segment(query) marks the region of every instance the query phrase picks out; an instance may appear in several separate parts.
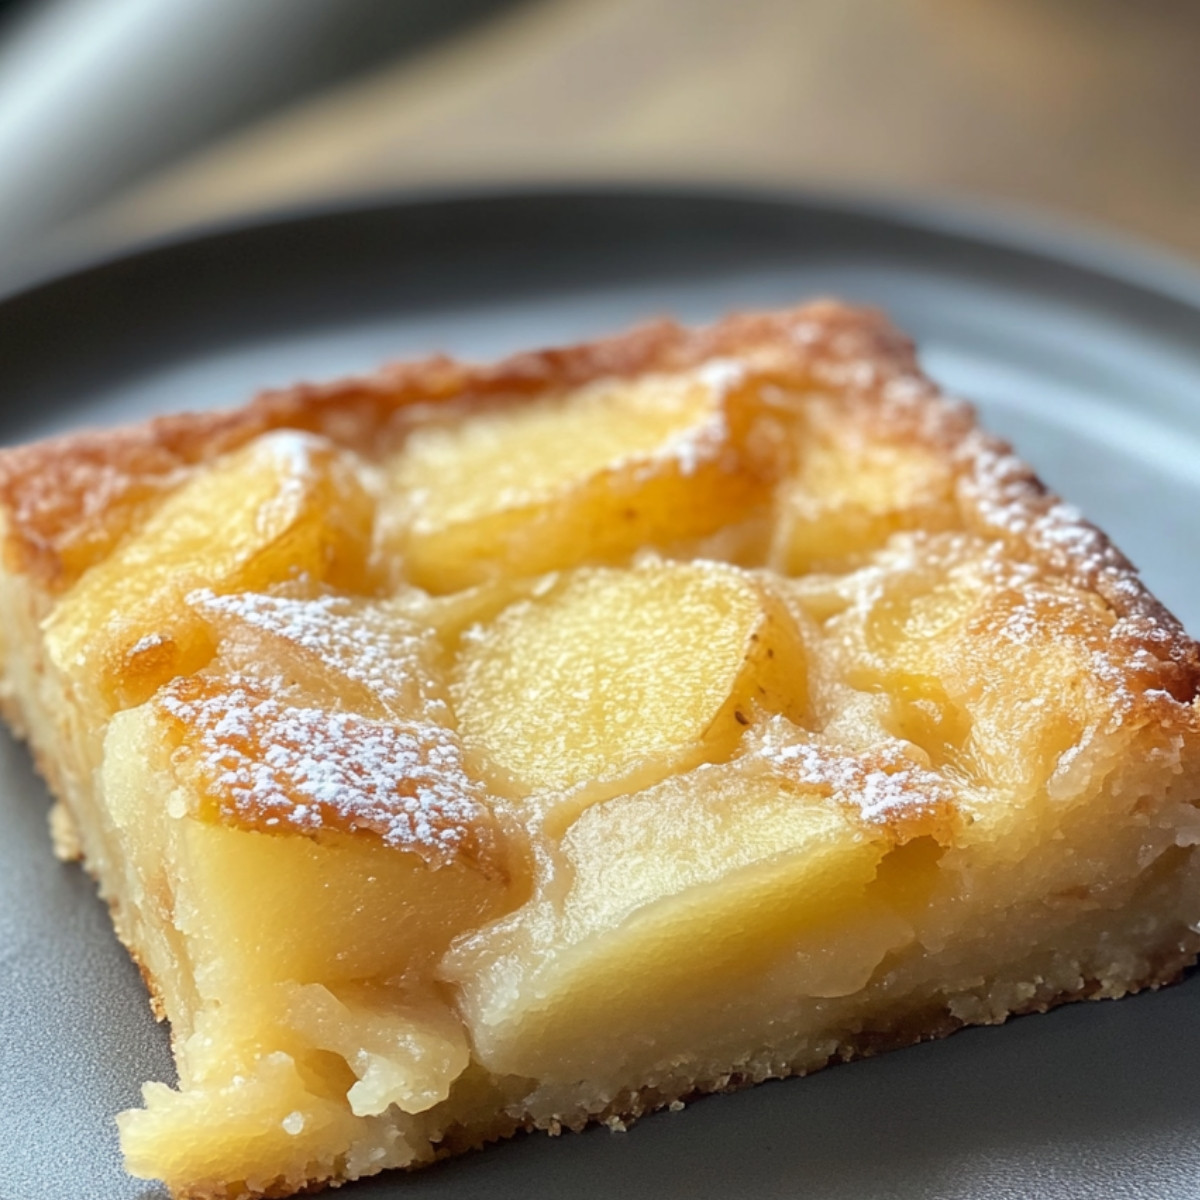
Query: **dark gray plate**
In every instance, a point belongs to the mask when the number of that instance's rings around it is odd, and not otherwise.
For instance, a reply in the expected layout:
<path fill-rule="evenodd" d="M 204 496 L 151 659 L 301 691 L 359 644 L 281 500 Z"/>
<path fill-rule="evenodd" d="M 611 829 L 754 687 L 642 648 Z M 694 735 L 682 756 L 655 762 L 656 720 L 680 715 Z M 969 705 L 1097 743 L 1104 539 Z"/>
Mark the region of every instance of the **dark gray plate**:
<path fill-rule="evenodd" d="M 782 305 L 822 292 L 886 307 L 922 344 L 926 366 L 946 384 L 979 402 L 990 426 L 1012 437 L 1048 480 L 1108 530 L 1141 566 L 1150 585 L 1195 630 L 1200 620 L 1200 278 L 1160 260 L 961 214 L 759 195 L 620 190 L 397 201 L 212 234 L 102 264 L 0 301 L 0 437 L 7 441 L 171 409 L 239 404 L 257 387 L 369 368 L 382 359 L 442 350 L 475 356 L 604 333 L 664 311 L 693 321 L 745 306 Z M 353 1198 L 720 1198 L 1135 1198 L 1200 1196 L 1200 977 L 1179 987 L 1115 1003 L 1076 1006 L 735 1096 L 712 1098 L 617 1135 L 601 1130 L 561 1139 L 525 1138 L 412 1177 L 390 1176 L 346 1188 Z M 141 1080 L 172 1077 L 164 1032 L 152 1023 L 141 986 L 81 871 L 53 863 L 43 823 L 48 800 L 21 747 L 0 741 L 0 1192 L 1 1200 L 153 1200 L 163 1193 L 122 1175 L 112 1115 L 136 1102 Z"/>

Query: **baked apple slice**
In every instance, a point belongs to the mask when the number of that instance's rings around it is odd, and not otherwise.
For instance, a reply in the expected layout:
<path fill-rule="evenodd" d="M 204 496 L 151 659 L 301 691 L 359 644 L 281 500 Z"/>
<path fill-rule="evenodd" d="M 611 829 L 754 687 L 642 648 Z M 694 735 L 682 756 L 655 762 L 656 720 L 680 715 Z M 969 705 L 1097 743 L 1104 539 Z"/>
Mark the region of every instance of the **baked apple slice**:
<path fill-rule="evenodd" d="M 560 578 L 548 578 L 538 594 L 508 606 L 490 622 L 469 628 L 462 637 L 450 689 L 467 752 L 522 796 L 560 793 L 589 784 L 579 795 L 563 799 L 567 807 L 639 781 L 642 785 L 705 760 L 729 757 L 747 727 L 763 712 L 780 712 L 802 721 L 807 709 L 806 659 L 801 631 L 766 579 L 730 565 L 706 561 L 681 563 L 649 559 L 630 569 L 581 568 Z"/>
<path fill-rule="evenodd" d="M 218 592 L 250 590 L 285 581 L 323 581 L 354 592 L 366 588 L 374 506 L 345 453 L 324 439 L 289 430 L 264 435 L 182 483 L 106 558 L 89 569 L 58 601 L 46 624 L 46 652 L 54 667 L 110 710 L 138 704 L 169 678 L 198 669 L 214 651 L 203 623 L 184 602 L 189 592 L 204 586 Z"/>
<path fill-rule="evenodd" d="M 502 576 L 531 575 L 580 563 L 617 561 L 640 548 L 714 532 L 769 505 L 772 461 L 755 455 L 750 437 L 752 407 L 739 403 L 741 371 L 719 363 L 683 375 L 598 382 L 569 392 L 478 412 L 466 421 L 436 421 L 411 433 L 403 449 L 387 466 L 389 485 L 400 490 L 391 517 L 397 527 L 391 541 L 411 581 L 436 593 L 447 593 Z"/>

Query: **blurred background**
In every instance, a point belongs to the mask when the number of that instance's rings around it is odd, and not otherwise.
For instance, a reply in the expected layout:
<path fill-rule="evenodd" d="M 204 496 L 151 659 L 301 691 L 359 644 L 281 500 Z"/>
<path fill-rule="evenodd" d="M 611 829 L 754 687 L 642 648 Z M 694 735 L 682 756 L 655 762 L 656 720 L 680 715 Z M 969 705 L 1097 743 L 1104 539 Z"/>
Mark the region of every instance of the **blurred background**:
<path fill-rule="evenodd" d="M 1016 204 L 1108 227 L 1200 258 L 1200 3 L 1195 0 L 0 0 L 0 285 L 57 261 L 203 223 L 391 189 L 561 180 L 683 180 L 929 194 Z"/>

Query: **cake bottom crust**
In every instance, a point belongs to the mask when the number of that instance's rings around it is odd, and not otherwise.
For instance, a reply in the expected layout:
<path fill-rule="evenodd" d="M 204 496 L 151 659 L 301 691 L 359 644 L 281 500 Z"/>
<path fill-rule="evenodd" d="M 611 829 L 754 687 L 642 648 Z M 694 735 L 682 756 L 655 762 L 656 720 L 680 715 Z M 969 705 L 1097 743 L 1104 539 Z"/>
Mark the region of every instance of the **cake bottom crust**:
<path fill-rule="evenodd" d="M 944 1037 L 973 1025 L 1001 1024 L 1015 1017 L 1045 1012 L 1076 1001 L 1111 999 L 1176 983 L 1195 965 L 1200 952 L 1200 935 L 1188 931 L 1175 946 L 1164 948 L 1147 961 L 1147 970 L 1137 978 L 1103 977 L 1096 973 L 1069 989 L 1039 989 L 1020 1003 L 1001 1011 L 995 1011 L 996 993 L 1033 986 L 1018 978 L 997 982 L 989 989 L 956 995 L 920 1010 L 902 1014 L 894 1021 L 846 1033 L 832 1053 L 818 1060 L 808 1056 L 779 1069 L 777 1064 L 757 1070 L 752 1063 L 712 1079 L 688 1081 L 672 1088 L 647 1087 L 627 1089 L 607 1104 L 585 1114 L 521 1116 L 502 1111 L 487 1120 L 447 1126 L 434 1150 L 433 1161 L 442 1161 L 518 1135 L 544 1132 L 554 1137 L 600 1124 L 620 1133 L 642 1118 L 667 1109 L 675 1111 L 706 1096 L 739 1092 L 767 1081 L 801 1077 L 829 1066 L 845 1064 Z M 255 1193 L 267 1200 L 280 1200 L 296 1193 L 312 1194 L 339 1187 L 349 1179 L 331 1178 L 310 1181 L 300 1188 L 284 1181 Z M 177 1193 L 178 1200 L 223 1200 L 243 1193 L 228 1187 L 190 1189 Z M 422 1170 L 431 1160 L 410 1163 L 407 1170 Z M 982 1005 L 994 1010 L 985 1020 Z"/>
<path fill-rule="evenodd" d="M 910 1015 L 888 1027 L 866 1029 L 847 1035 L 832 1055 L 822 1063 L 796 1063 L 793 1070 L 763 1074 L 746 1068 L 713 1080 L 668 1091 L 650 1087 L 628 1090 L 604 1107 L 584 1117 L 537 1119 L 501 1113 L 488 1123 L 449 1126 L 435 1152 L 435 1161 L 443 1161 L 518 1135 L 544 1132 L 554 1137 L 600 1124 L 620 1133 L 642 1118 L 667 1109 L 675 1111 L 707 1096 L 740 1092 L 767 1081 L 801 1077 L 828 1066 L 845 1064 L 944 1037 L 973 1025 L 1001 1024 L 1012 1018 L 1044 1012 L 1075 1001 L 1109 999 L 1175 984 L 1195 965 L 1200 951 L 1200 935 L 1191 935 L 1185 944 L 1156 956 L 1149 971 L 1138 980 L 1086 979 L 1074 990 L 1040 994 L 987 1022 L 959 1017 L 950 1010 L 957 996 L 938 1009 Z M 281 1200 L 294 1194 L 315 1194 L 351 1181 L 337 1178 L 309 1182 L 299 1189 L 285 1182 L 257 1193 L 267 1200 Z M 223 1200 L 238 1193 L 221 1189 L 195 1189 L 178 1193 L 178 1200 Z M 413 1163 L 408 1170 L 422 1170 L 429 1162 Z"/>
<path fill-rule="evenodd" d="M 803 1077 L 828 1067 L 838 1066 L 947 1037 L 967 1027 L 1004 1024 L 1012 1018 L 1048 1012 L 1060 1006 L 1086 1000 L 1108 1000 L 1177 984 L 1196 963 L 1200 953 L 1200 935 L 1192 935 L 1184 946 L 1161 953 L 1143 978 L 1126 981 L 1086 979 L 1074 990 L 1035 995 L 1026 1002 L 987 1021 L 956 1016 L 950 1008 L 962 997 L 953 997 L 940 1008 L 908 1016 L 887 1027 L 870 1028 L 847 1035 L 830 1057 L 819 1063 L 796 1063 L 790 1070 L 761 1073 L 748 1069 L 735 1070 L 720 1078 L 665 1092 L 657 1088 L 630 1089 L 606 1106 L 582 1118 L 519 1121 L 507 1117 L 488 1127 L 450 1127 L 435 1157 L 442 1160 L 524 1132 L 545 1132 L 555 1137 L 565 1132 L 580 1132 L 598 1123 L 620 1132 L 643 1117 L 713 1095 L 737 1093 L 769 1081 Z M 197 1193 L 186 1200 L 214 1200 L 212 1193 Z"/>

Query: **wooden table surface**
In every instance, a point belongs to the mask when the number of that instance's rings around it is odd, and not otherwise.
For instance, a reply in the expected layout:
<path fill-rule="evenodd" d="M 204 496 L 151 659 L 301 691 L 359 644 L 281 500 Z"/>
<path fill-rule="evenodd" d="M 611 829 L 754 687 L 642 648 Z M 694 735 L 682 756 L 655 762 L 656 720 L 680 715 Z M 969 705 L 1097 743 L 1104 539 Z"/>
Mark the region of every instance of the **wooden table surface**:
<path fill-rule="evenodd" d="M 741 182 L 974 196 L 1055 211 L 1182 250 L 1200 260 L 1200 0 L 528 0 L 428 52 L 276 114 L 127 191 L 94 219 L 93 228 L 109 238 L 137 238 L 178 226 L 336 196 L 439 184 L 602 179 Z"/>

